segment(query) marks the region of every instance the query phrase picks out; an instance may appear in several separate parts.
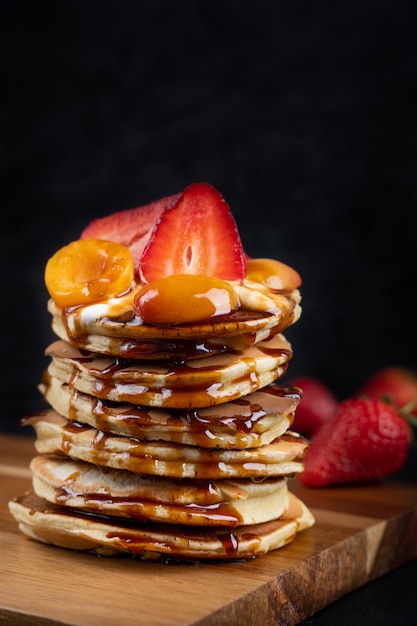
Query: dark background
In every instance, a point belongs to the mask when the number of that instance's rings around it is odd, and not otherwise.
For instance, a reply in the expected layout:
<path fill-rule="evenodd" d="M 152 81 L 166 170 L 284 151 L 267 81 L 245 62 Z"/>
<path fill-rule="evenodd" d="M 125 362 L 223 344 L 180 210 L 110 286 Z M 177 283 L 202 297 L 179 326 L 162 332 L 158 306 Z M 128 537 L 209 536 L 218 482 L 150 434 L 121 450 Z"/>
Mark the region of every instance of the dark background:
<path fill-rule="evenodd" d="M 1 134 L 2 203 L 1 254 L 2 409 L 0 430 L 19 430 L 19 417 L 43 405 L 36 388 L 46 362 L 42 352 L 52 338 L 43 279 L 44 264 L 57 249 L 77 237 L 90 219 L 183 190 L 191 181 L 209 181 L 222 192 L 235 215 L 247 253 L 275 258 L 294 266 L 302 274 L 303 316 L 287 333 L 295 353 L 288 374 L 304 373 L 320 377 L 341 397 L 347 396 L 377 367 L 397 363 L 416 368 L 415 296 L 416 278 L 417 11 L 415 2 L 356 0 L 350 2 L 198 1 L 14 1 L 0 2 L 0 40 L 3 76 L 1 83 Z"/>
<path fill-rule="evenodd" d="M 209 181 L 223 193 L 235 216 L 246 251 L 252 256 L 271 256 L 294 266 L 303 276 L 303 316 L 286 334 L 295 351 L 288 373 L 318 376 L 341 398 L 348 396 L 375 370 L 392 363 L 416 369 L 415 291 L 416 287 L 417 50 L 416 35 L 417 3 L 413 0 L 352 0 L 348 2 L 201 0 L 176 1 L 0 0 L 1 108 L 1 324 L 2 366 L 0 431 L 20 433 L 19 418 L 44 406 L 36 387 L 46 363 L 43 350 L 52 339 L 43 278 L 44 264 L 59 247 L 75 239 L 90 219 L 178 192 L 194 181 Z M 414 624 L 417 609 L 411 581 L 415 579 L 415 562 L 331 606 L 305 624 Z M 415 465 L 405 472 L 407 480 L 416 481 Z"/>

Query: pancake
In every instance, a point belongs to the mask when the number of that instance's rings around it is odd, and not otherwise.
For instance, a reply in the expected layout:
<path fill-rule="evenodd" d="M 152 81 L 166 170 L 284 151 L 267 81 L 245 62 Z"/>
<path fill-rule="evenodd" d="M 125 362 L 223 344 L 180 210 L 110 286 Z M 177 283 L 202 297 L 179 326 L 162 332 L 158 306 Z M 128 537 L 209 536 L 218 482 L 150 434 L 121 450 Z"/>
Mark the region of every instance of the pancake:
<path fill-rule="evenodd" d="M 246 479 L 207 481 L 181 481 L 152 476 L 141 475 L 122 470 L 104 470 L 94 465 L 59 456 L 41 455 L 33 459 L 30 466 L 33 477 L 33 487 L 36 494 L 51 502 L 87 512 L 133 519 L 137 521 L 158 521 L 172 524 L 237 526 L 265 522 L 280 516 L 288 506 L 287 483 L 286 478 L 274 478 L 256 482 Z"/>
<path fill-rule="evenodd" d="M 55 341 L 46 349 L 46 354 L 52 358 L 48 368 L 49 374 L 83 392 L 99 398 L 120 402 L 172 408 L 198 408 L 230 401 L 253 392 L 269 384 L 283 375 L 292 356 L 291 346 L 282 335 L 277 335 L 266 342 L 262 342 L 239 353 L 226 353 L 180 363 L 160 361 L 124 360 L 80 350 L 62 340 Z"/>
<path fill-rule="evenodd" d="M 272 521 L 246 526 L 241 526 L 231 529 L 227 527 L 191 527 L 183 525 L 146 522 L 142 524 L 130 520 L 89 514 L 85 515 L 66 507 L 50 503 L 30 491 L 9 502 L 9 510 L 19 524 L 20 531 L 29 537 L 38 541 L 73 550 L 92 552 L 101 556 L 131 555 L 147 560 L 167 559 L 184 560 L 204 560 L 208 559 L 233 560 L 263 555 L 272 550 L 280 548 L 292 541 L 298 532 L 311 526 L 314 522 L 314 518 L 304 504 L 290 492 L 288 495 L 290 504 L 280 517 Z"/>
<path fill-rule="evenodd" d="M 180 337 L 175 337 L 171 339 L 153 338 L 138 339 L 113 337 L 89 333 L 79 336 L 73 336 L 66 327 L 61 318 L 53 317 L 53 330 L 58 337 L 79 348 L 97 353 L 124 358 L 158 360 L 170 359 L 176 361 L 190 360 L 230 351 L 240 351 L 258 343 L 269 339 L 279 332 L 279 327 L 259 329 L 257 331 L 222 337 L 187 339 Z"/>
<path fill-rule="evenodd" d="M 247 396 L 225 403 L 199 409 L 163 409 L 103 400 L 76 390 L 70 385 L 46 374 L 40 388 L 45 399 L 54 410 L 70 420 L 89 425 L 109 433 L 137 438 L 145 441 L 160 440 L 211 448 L 242 448 L 257 447 L 269 443 L 284 433 L 292 424 L 295 410 L 300 400 L 300 390 L 282 388 L 275 384 L 271 384 Z"/>
<path fill-rule="evenodd" d="M 273 291 L 258 284 L 254 285 L 247 281 L 247 285 L 233 285 L 244 306 L 232 314 L 192 324 L 175 324 L 168 326 L 146 324 L 133 312 L 133 300 L 138 287 L 127 294 L 106 302 L 62 309 L 51 298 L 48 302 L 48 310 L 52 316 L 52 328 L 57 336 L 78 347 L 125 357 L 156 358 L 153 349 L 158 350 L 156 341 L 163 341 L 161 356 L 169 349 L 175 350 L 175 347 L 167 348 L 167 344 L 176 342 L 202 340 L 213 346 L 213 341 L 232 349 L 241 349 L 283 331 L 299 319 L 301 313 L 299 289 Z M 190 342 L 187 359 L 193 357 L 193 348 Z M 110 338 L 107 342 L 97 339 L 100 337 Z M 169 358 L 174 358 L 174 353 L 168 353 Z M 247 338 L 242 345 L 242 336 Z"/>
<path fill-rule="evenodd" d="M 269 444 L 258 448 L 239 450 L 208 449 L 169 442 L 145 442 L 137 439 L 112 435 L 88 426 L 82 426 L 72 422 L 52 410 L 48 410 L 42 413 L 26 418 L 25 422 L 33 427 L 37 436 L 35 443 L 38 453 L 56 454 L 61 452 L 76 459 L 103 466 L 135 472 L 175 478 L 188 478 L 205 479 L 280 476 L 290 476 L 300 473 L 303 468 L 303 457 L 308 446 L 308 441 L 296 433 L 289 431 Z"/>

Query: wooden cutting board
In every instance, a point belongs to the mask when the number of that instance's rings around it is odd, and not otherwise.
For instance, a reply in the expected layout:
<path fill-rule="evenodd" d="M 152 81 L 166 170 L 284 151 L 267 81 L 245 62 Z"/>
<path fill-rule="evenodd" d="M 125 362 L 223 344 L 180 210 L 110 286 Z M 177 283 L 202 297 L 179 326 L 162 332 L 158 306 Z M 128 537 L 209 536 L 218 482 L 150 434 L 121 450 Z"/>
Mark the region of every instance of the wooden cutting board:
<path fill-rule="evenodd" d="M 316 518 L 316 525 L 298 535 L 291 545 L 261 557 L 244 562 L 174 565 L 141 562 L 132 558 L 100 558 L 40 544 L 22 535 L 7 508 L 7 501 L 30 487 L 31 479 L 28 464 L 35 451 L 32 438 L 1 435 L 0 440 L 0 623 L 24 626 L 67 624 L 82 626 L 130 625 L 163 626 L 244 626 L 293 625 L 312 615 L 335 600 L 417 556 L 417 486 L 389 482 L 380 485 L 313 490 L 305 488 L 294 479 L 289 487 L 309 506 Z"/>

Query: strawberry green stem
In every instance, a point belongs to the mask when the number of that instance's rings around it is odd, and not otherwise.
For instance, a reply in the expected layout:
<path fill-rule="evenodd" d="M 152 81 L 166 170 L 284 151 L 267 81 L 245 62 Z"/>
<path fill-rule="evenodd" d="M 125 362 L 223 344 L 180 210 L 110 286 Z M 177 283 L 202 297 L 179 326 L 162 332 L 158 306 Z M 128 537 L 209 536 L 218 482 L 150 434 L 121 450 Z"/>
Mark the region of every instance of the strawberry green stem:
<path fill-rule="evenodd" d="M 410 401 L 403 407 L 402 406 L 402 410 L 405 414 L 410 416 L 410 418 L 414 421 L 414 425 L 416 422 L 414 418 L 415 417 L 410 415 L 417 406 L 417 396 Z"/>

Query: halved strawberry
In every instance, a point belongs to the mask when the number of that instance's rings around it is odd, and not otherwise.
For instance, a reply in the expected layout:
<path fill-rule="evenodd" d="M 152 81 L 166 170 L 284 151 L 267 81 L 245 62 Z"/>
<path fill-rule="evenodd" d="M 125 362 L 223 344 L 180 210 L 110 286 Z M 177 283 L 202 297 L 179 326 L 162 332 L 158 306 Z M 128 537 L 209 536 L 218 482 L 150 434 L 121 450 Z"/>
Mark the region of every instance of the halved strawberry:
<path fill-rule="evenodd" d="M 148 241 L 153 228 L 155 224 L 166 207 L 177 198 L 179 194 L 175 194 L 161 198 L 146 205 L 141 206 L 116 212 L 105 217 L 93 219 L 81 233 L 80 239 L 91 238 L 107 240 L 122 244 L 130 249 L 133 257 L 135 269 L 137 270 L 140 258 Z"/>
<path fill-rule="evenodd" d="M 242 281 L 246 273 L 246 259 L 237 226 L 229 207 L 224 198 L 211 184 L 202 182 L 189 185 L 171 205 L 167 207 L 157 223 L 145 248 L 140 263 L 139 272 L 142 283 L 148 283 L 175 274 L 194 274 L 211 276 L 225 280 Z"/>

